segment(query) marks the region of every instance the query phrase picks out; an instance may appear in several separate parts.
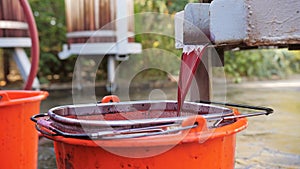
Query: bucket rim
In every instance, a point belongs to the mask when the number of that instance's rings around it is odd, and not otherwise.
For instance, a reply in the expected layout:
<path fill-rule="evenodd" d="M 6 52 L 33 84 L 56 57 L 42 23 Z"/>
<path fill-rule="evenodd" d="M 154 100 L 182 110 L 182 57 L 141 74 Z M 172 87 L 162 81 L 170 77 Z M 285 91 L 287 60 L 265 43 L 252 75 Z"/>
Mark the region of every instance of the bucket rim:
<path fill-rule="evenodd" d="M 41 91 L 23 90 L 0 90 L 0 107 L 9 106 L 20 104 L 28 103 L 31 102 L 35 102 L 43 100 L 47 98 L 49 94 L 47 91 Z"/>
<path fill-rule="evenodd" d="M 124 113 L 138 110 L 139 111 L 147 111 L 149 107 L 155 105 L 153 110 L 168 111 L 177 111 L 177 101 L 173 100 L 142 100 L 140 101 L 131 101 L 114 103 L 102 103 L 88 104 L 68 105 L 60 106 L 52 108 L 47 112 L 50 118 L 58 122 L 66 124 L 79 125 L 97 125 L 97 122 L 90 120 L 86 120 L 74 119 L 66 117 L 65 116 L 81 115 L 81 109 L 85 110 L 84 113 L 86 113 L 87 109 L 92 112 L 96 112 L 100 114 L 107 114 L 116 112 L 120 113 Z M 182 111 L 201 112 L 207 112 L 207 115 L 220 114 L 225 115 L 229 115 L 234 114 L 232 110 L 228 108 L 215 105 L 211 105 L 203 103 L 191 102 L 186 101 L 182 107 Z M 155 106 L 165 104 L 164 110 Z M 83 115 L 93 115 L 88 113 Z M 107 125 L 107 123 L 104 124 Z M 103 124 L 98 124 L 101 125 Z"/>
<path fill-rule="evenodd" d="M 239 118 L 234 122 L 230 124 L 216 128 L 212 129 L 205 128 L 206 120 L 202 117 L 198 117 L 196 121 L 200 121 L 204 122 L 202 126 L 201 131 L 195 132 L 189 132 L 184 136 L 182 140 L 178 142 L 178 138 L 176 134 L 170 135 L 162 135 L 143 137 L 127 139 L 115 140 L 90 140 L 74 138 L 68 138 L 61 136 L 53 136 L 45 135 L 45 137 L 54 141 L 73 145 L 93 147 L 100 147 L 98 146 L 104 147 L 119 148 L 142 147 L 147 147 L 168 146 L 176 141 L 178 145 L 179 144 L 195 143 L 199 144 L 207 142 L 205 141 L 210 141 L 217 138 L 224 137 L 235 134 L 245 129 L 248 125 L 248 120 L 245 118 Z M 235 115 L 241 114 L 236 110 L 233 111 Z M 190 129 L 193 130 L 195 129 Z"/>

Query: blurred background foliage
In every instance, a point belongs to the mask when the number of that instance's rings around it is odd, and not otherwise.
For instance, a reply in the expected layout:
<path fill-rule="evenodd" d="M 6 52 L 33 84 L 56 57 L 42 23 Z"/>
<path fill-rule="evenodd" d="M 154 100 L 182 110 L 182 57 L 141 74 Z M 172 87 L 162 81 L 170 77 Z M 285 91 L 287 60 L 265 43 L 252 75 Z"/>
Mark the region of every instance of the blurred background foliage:
<path fill-rule="evenodd" d="M 71 57 L 66 60 L 59 60 L 58 54 L 62 49 L 62 44 L 66 43 L 65 8 L 63 0 L 29 0 L 30 3 L 33 10 L 38 27 L 40 39 L 40 47 L 41 49 L 39 78 L 42 83 L 48 83 L 54 81 L 64 82 L 71 80 L 74 66 L 76 60 L 75 56 Z M 289 51 L 285 49 L 275 50 L 270 50 L 264 49 L 261 50 L 229 51 L 225 53 L 225 71 L 227 76 L 233 78 L 236 82 L 240 82 L 244 76 L 252 79 L 277 78 L 283 78 L 293 73 L 300 73 L 300 51 Z M 199 2 L 199 0 L 134 0 L 135 5 L 134 12 L 136 13 L 149 12 L 156 12 L 169 14 L 173 17 L 176 12 L 183 10 L 185 5 L 190 2 Z M 146 34 L 136 36 L 136 41 L 142 43 L 143 48 L 157 48 L 169 51 L 175 54 L 180 58 L 181 52 L 180 50 L 176 50 L 174 46 L 174 38 L 160 35 Z M 152 27 L 160 29 L 164 28 L 174 31 L 173 24 L 166 28 L 166 25 L 152 23 Z M 166 66 L 169 66 L 172 73 L 178 73 L 178 70 L 172 70 L 172 67 L 177 67 L 167 60 L 162 60 L 162 62 L 166 62 Z M 102 78 L 96 78 L 100 80 L 106 78 L 106 71 L 104 66 L 101 66 L 101 74 Z M 136 30 L 139 30 L 139 24 L 136 20 Z M 161 76 L 161 72 L 157 72 L 157 75 Z M 151 74 L 156 74 L 152 72 Z"/>
<path fill-rule="evenodd" d="M 51 81 L 58 80 L 63 82 L 68 80 L 70 78 L 66 78 L 73 72 L 73 69 L 76 58 L 73 57 L 67 60 L 61 60 L 58 58 L 58 54 L 61 50 L 63 43 L 66 43 L 66 36 L 65 11 L 64 0 L 42 0 L 44 1 L 36 0 L 29 0 L 32 9 L 34 14 L 38 29 L 39 33 L 40 41 L 40 58 L 39 71 L 38 76 L 41 83 L 47 83 Z M 58 78 L 63 77 L 65 78 Z"/>
<path fill-rule="evenodd" d="M 300 73 L 300 51 L 290 51 L 286 49 L 257 49 L 253 50 L 231 51 L 225 52 L 225 71 L 228 76 L 232 78 L 236 83 L 241 82 L 243 76 L 249 79 L 257 80 L 266 79 L 272 79 L 285 78 L 290 75 L 296 73 Z"/>

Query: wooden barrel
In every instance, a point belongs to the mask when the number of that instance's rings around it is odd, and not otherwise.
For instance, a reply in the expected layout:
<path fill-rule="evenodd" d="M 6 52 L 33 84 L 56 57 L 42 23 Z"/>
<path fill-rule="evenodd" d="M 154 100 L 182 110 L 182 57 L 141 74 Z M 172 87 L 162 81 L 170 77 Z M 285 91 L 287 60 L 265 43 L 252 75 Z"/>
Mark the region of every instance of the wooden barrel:
<path fill-rule="evenodd" d="M 114 33 L 117 31 L 115 22 L 117 15 L 116 7 L 117 3 L 117 0 L 65 0 L 67 33 L 68 44 L 73 43 L 80 43 L 93 42 L 91 43 L 100 42 L 116 42 L 116 37 Z M 133 15 L 133 0 L 123 0 L 127 2 L 127 15 L 132 16 L 128 18 L 128 32 L 134 32 Z M 129 38 L 129 41 L 133 41 L 133 38 Z M 98 30 L 101 29 L 101 31 Z"/>
<path fill-rule="evenodd" d="M 28 27 L 24 13 L 20 3 L 19 0 L 0 0 L 0 37 L 28 37 L 29 35 L 28 31 Z"/>

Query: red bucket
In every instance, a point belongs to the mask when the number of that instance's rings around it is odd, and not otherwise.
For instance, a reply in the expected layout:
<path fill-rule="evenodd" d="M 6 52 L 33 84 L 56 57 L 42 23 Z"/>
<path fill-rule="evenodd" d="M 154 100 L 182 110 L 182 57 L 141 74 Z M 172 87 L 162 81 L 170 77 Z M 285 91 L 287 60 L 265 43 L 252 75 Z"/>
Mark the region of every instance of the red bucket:
<path fill-rule="evenodd" d="M 66 106 L 58 107 L 49 110 L 48 114 L 34 116 L 32 120 L 36 122 L 37 129 L 47 137 L 54 140 L 54 144 L 57 162 L 57 168 L 62 169 L 100 168 L 107 169 L 131 168 L 162 169 L 169 168 L 178 169 L 187 168 L 191 169 L 206 168 L 234 168 L 235 140 L 236 133 L 246 128 L 247 124 L 247 119 L 236 110 L 206 104 L 186 102 L 183 106 L 180 118 L 177 115 L 177 103 L 174 101 L 140 102 L 131 102 L 109 103 L 94 105 Z"/>
<path fill-rule="evenodd" d="M 32 169 L 37 168 L 38 137 L 38 135 L 35 130 L 34 125 L 30 121 L 30 117 L 40 112 L 40 102 L 48 96 L 48 92 L 38 91 L 0 91 L 0 136 L 0 158 L 1 168 L 10 169 Z"/>

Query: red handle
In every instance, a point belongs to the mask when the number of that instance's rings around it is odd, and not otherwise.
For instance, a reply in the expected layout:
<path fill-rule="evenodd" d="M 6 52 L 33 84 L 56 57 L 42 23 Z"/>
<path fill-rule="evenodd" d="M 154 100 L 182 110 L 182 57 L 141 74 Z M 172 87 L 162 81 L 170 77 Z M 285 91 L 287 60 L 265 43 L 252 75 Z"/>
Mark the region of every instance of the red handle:
<path fill-rule="evenodd" d="M 5 101 L 10 101 L 10 99 L 7 93 L 8 92 L 3 91 L 0 91 L 0 104 L 2 100 L 2 102 Z"/>
<path fill-rule="evenodd" d="M 101 103 L 118 102 L 120 102 L 120 100 L 118 96 L 114 95 L 107 95 L 109 96 L 104 96 L 101 101 Z"/>

